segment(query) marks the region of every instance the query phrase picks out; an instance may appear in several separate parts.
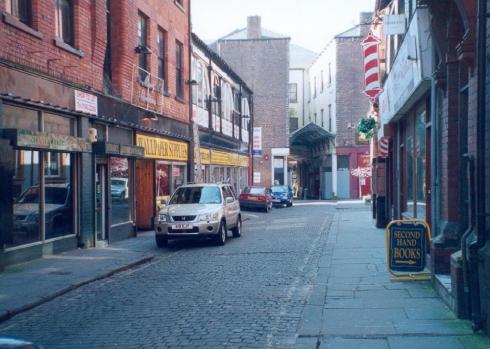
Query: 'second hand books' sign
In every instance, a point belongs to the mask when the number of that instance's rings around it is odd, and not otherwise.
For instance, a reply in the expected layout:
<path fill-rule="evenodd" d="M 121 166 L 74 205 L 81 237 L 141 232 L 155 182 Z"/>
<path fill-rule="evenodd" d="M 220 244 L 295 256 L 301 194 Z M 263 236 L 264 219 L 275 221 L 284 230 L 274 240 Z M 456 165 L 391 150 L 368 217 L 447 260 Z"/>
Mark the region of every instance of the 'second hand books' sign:
<path fill-rule="evenodd" d="M 401 272 L 421 272 L 425 269 L 426 263 L 426 257 L 427 245 L 430 238 L 430 230 L 425 221 L 417 220 L 403 220 L 399 221 L 394 221 L 389 224 L 387 228 L 387 246 L 389 270 Z"/>

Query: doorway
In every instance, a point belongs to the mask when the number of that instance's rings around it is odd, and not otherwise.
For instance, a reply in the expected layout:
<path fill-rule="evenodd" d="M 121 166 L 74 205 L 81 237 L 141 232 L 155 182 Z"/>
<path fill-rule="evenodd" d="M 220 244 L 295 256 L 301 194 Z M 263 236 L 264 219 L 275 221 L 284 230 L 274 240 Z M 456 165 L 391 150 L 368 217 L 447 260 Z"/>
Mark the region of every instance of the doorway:
<path fill-rule="evenodd" d="M 96 164 L 96 176 L 95 180 L 96 188 L 96 203 L 95 207 L 96 215 L 95 229 L 96 235 L 96 246 L 98 242 L 107 241 L 107 164 Z"/>

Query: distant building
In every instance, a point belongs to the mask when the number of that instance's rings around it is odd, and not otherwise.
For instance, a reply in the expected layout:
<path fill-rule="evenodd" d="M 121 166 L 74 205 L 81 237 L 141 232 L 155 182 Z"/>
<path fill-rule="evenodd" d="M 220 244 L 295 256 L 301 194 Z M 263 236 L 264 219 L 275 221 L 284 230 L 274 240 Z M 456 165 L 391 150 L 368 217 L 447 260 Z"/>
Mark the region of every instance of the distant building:
<path fill-rule="evenodd" d="M 192 34 L 192 69 L 193 90 L 192 96 L 193 120 L 198 131 L 195 153 L 195 181 L 213 182 L 222 181 L 230 182 L 238 193 L 249 184 L 251 176 L 251 150 L 250 141 L 251 137 L 250 126 L 252 122 L 252 91 L 238 75 L 228 66 L 226 62 L 207 46 L 196 34 Z"/>
<path fill-rule="evenodd" d="M 361 41 L 367 33 L 371 21 L 372 13 L 360 13 L 360 24 L 335 36 L 308 67 L 304 75 L 303 114 L 299 121 L 300 128 L 291 134 L 291 158 L 297 161 L 297 173 L 292 175 L 298 178 L 298 196 L 320 199 L 344 198 L 357 198 L 370 193 L 370 178 L 360 178 L 353 175 L 355 169 L 369 167 L 369 143 L 361 138 L 356 130 L 357 123 L 369 111 L 369 102 L 362 93 L 363 87 L 363 69 Z"/>
<path fill-rule="evenodd" d="M 288 177 L 287 160 L 289 153 L 289 144 L 288 139 L 289 131 L 288 102 L 289 37 L 271 32 L 262 28 L 260 16 L 248 17 L 247 27 L 236 31 L 218 40 L 215 46 L 218 53 L 247 84 L 254 91 L 253 150 L 254 154 L 253 163 L 253 184 L 269 186 L 276 181 L 280 183 L 291 183 Z"/>

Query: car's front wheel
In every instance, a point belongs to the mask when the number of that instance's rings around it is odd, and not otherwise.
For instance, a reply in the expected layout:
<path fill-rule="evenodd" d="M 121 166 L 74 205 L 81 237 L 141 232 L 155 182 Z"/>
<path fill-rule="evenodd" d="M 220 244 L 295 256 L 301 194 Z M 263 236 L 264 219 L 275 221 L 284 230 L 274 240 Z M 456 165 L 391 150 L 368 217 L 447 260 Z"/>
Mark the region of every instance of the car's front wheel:
<path fill-rule="evenodd" d="M 242 223 L 241 218 L 239 215 L 236 227 L 232 229 L 232 231 L 233 237 L 237 238 L 241 236 L 242 235 L 241 231 L 242 227 Z"/>
<path fill-rule="evenodd" d="M 224 221 L 222 221 L 219 227 L 218 233 L 216 237 L 216 243 L 218 246 L 222 246 L 225 244 L 226 240 L 227 231 L 226 224 Z"/>
<path fill-rule="evenodd" d="M 159 248 L 163 248 L 168 246 L 168 237 L 160 235 L 156 235 L 155 237 L 156 243 Z"/>

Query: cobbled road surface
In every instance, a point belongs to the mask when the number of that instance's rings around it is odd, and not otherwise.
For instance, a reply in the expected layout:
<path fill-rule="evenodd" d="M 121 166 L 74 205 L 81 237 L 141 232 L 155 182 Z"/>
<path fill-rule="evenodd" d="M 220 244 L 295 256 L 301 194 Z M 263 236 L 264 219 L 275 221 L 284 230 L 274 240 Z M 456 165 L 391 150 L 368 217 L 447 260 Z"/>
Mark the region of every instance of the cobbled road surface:
<path fill-rule="evenodd" d="M 226 245 L 219 247 L 210 242 L 180 241 L 171 244 L 168 249 L 156 250 L 157 259 L 152 263 L 85 286 L 20 315 L 0 325 L 0 335 L 21 337 L 43 344 L 46 349 L 107 348 L 262 348 L 290 347 L 294 345 L 304 306 L 316 274 L 318 261 L 327 242 L 328 233 L 336 207 L 327 205 L 298 206 L 274 209 L 268 214 L 252 211 L 243 213 L 247 218 L 243 225 L 242 238 L 232 238 L 230 233 Z"/>

